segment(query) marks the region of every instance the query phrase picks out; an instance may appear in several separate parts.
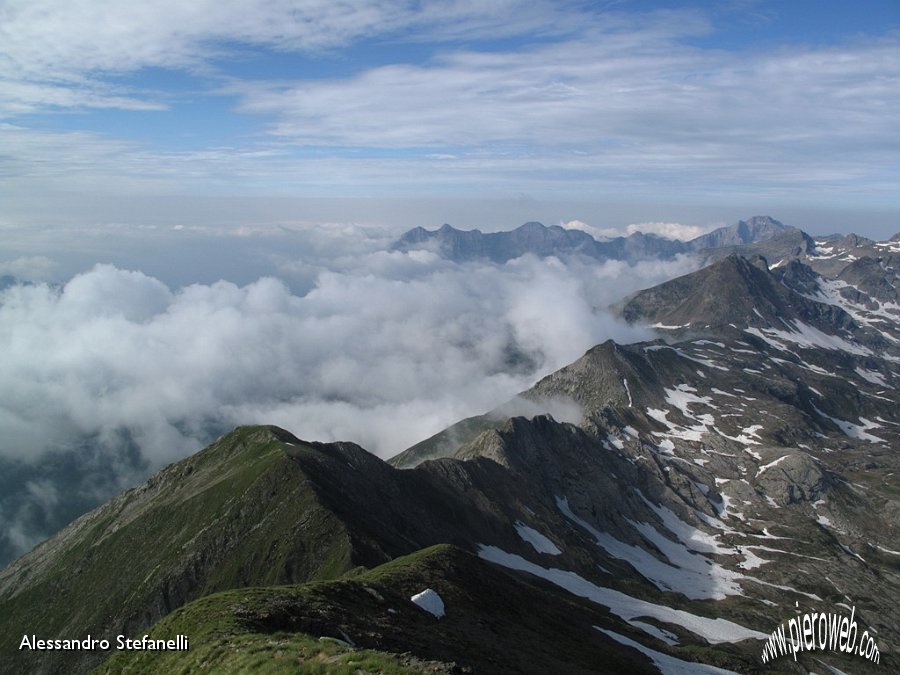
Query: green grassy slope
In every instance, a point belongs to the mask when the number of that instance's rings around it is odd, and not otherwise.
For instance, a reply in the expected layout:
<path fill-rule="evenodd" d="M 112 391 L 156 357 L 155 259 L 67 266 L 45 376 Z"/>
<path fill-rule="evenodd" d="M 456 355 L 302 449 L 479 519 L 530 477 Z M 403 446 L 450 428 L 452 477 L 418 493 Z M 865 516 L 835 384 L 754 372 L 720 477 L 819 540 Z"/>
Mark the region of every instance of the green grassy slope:
<path fill-rule="evenodd" d="M 189 652 L 119 652 L 110 657 L 96 673 L 219 672 L 247 672 L 262 669 L 266 672 L 567 672 L 655 672 L 644 657 L 606 638 L 591 626 L 612 624 L 608 612 L 497 568 L 460 549 L 440 544 L 373 569 L 337 580 L 282 587 L 240 589 L 216 594 L 190 603 L 159 622 L 148 632 L 156 638 L 172 638 L 180 633 L 190 637 Z M 438 620 L 409 601 L 410 596 L 428 587 L 438 592 L 445 603 L 446 616 Z M 332 640 L 351 641 L 355 647 Z"/>
<path fill-rule="evenodd" d="M 321 505 L 296 462 L 287 457 L 287 450 L 302 451 L 298 440 L 275 427 L 244 427 L 232 432 L 198 454 L 170 466 L 141 487 L 129 491 L 75 522 L 59 535 L 36 549 L 0 573 L 0 672 L 36 667 L 35 655 L 16 650 L 24 632 L 47 638 L 111 637 L 121 632 L 140 630 L 187 601 L 220 590 L 255 584 L 277 584 L 336 577 L 351 567 L 351 543 L 342 523 Z M 52 652 L 41 656 L 42 667 L 53 671 L 66 659 Z"/>

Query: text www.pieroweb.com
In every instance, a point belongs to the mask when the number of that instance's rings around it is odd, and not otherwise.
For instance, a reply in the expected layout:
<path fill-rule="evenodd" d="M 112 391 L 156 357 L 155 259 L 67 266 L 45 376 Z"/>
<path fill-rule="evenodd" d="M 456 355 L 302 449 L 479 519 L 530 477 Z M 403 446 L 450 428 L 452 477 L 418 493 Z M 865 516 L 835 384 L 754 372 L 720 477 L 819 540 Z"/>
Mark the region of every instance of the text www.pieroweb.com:
<path fill-rule="evenodd" d="M 785 655 L 792 655 L 796 662 L 798 652 L 821 650 L 828 650 L 860 656 L 876 664 L 880 662 L 880 652 L 873 638 L 866 629 L 860 634 L 855 617 L 855 605 L 849 617 L 835 613 L 811 612 L 792 618 L 786 624 L 782 624 L 769 636 L 762 653 L 762 662 L 766 663 Z"/>

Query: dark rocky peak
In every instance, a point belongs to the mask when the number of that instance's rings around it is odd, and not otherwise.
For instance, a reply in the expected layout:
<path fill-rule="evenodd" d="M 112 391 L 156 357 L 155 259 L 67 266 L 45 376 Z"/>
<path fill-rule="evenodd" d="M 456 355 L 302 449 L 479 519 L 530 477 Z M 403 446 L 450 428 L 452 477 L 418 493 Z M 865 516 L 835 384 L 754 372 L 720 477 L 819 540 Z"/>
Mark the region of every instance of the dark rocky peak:
<path fill-rule="evenodd" d="M 627 321 L 649 324 L 670 337 L 699 336 L 733 336 L 748 329 L 776 336 L 783 333 L 796 335 L 810 331 L 834 336 L 839 342 L 851 337 L 877 349 L 883 341 L 874 334 L 868 335 L 839 304 L 824 301 L 819 294 L 819 285 L 812 271 L 794 265 L 787 268 L 786 272 L 766 270 L 761 260 L 756 265 L 741 256 L 732 255 L 699 271 L 635 294 L 621 308 L 621 314 Z"/>
<path fill-rule="evenodd" d="M 585 416 L 593 415 L 606 408 L 628 408 L 641 405 L 645 397 L 643 393 L 658 385 L 658 374 L 652 364 L 648 362 L 645 352 L 607 340 L 589 350 L 575 362 L 541 379 L 526 395 L 541 399 L 565 398 L 573 401 L 583 408 Z"/>
<path fill-rule="evenodd" d="M 843 281 L 876 300 L 883 302 L 898 302 L 900 298 L 897 273 L 900 269 L 900 256 L 894 255 L 876 258 L 865 256 L 849 264 L 838 274 L 837 279 Z"/>
<path fill-rule="evenodd" d="M 768 216 L 755 216 L 745 221 L 740 221 L 736 224 L 735 231 L 744 243 L 748 243 L 773 236 L 788 229 L 788 227 L 779 221 Z"/>
<path fill-rule="evenodd" d="M 431 232 L 420 226 L 418 226 L 409 230 L 402 235 L 398 241 L 398 243 L 406 242 L 407 243 L 417 243 L 427 241 L 431 238 Z"/>
<path fill-rule="evenodd" d="M 514 258 L 528 253 L 542 257 L 578 253 L 594 257 L 600 257 L 598 242 L 585 232 L 578 230 L 569 230 L 557 225 L 547 227 L 539 223 L 527 223 L 509 233 L 497 233 L 491 237 L 497 247 L 497 251 Z"/>
<path fill-rule="evenodd" d="M 796 292 L 807 295 L 816 295 L 819 290 L 819 284 L 821 277 L 809 266 L 795 258 L 788 261 L 787 263 L 772 270 L 773 274 L 784 284 Z"/>
<path fill-rule="evenodd" d="M 535 221 L 525 223 L 514 230 L 484 233 L 479 230 L 458 230 L 446 224 L 437 230 L 430 231 L 419 227 L 406 232 L 393 246 L 394 250 L 407 250 L 436 244 L 441 255 L 457 262 L 480 259 L 501 263 L 528 254 L 544 257 L 551 256 L 582 255 L 603 261 L 612 259 L 630 262 L 658 259 L 671 259 L 680 254 L 696 252 L 708 260 L 736 252 L 749 256 L 761 252 L 770 260 L 779 260 L 792 255 L 799 255 L 814 248 L 814 243 L 807 235 L 768 216 L 756 216 L 686 242 L 640 232 L 600 241 L 580 230 L 566 229 L 558 225 L 547 226 Z"/>
<path fill-rule="evenodd" d="M 756 325 L 761 319 L 767 323 L 779 322 L 778 317 L 787 319 L 794 314 L 786 297 L 787 290 L 775 281 L 763 258 L 759 257 L 753 262 L 739 255 L 733 254 L 703 269 L 638 293 L 625 303 L 621 313 L 627 321 L 650 323 L 664 330 L 718 328 L 723 328 L 733 324 L 737 326 Z"/>

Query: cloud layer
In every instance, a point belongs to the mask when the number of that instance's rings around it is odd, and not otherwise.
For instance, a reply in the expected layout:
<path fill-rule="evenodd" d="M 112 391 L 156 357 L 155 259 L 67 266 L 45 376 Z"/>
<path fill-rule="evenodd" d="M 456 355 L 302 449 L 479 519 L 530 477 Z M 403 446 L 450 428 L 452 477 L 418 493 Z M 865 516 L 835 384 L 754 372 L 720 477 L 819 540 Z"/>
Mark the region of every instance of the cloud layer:
<path fill-rule="evenodd" d="M 6 441 L 0 451 L 6 457 L 33 458 L 76 437 L 128 429 L 147 458 L 156 465 L 195 449 L 202 425 L 211 421 L 228 426 L 248 422 L 276 422 L 312 439 L 354 439 L 383 456 L 392 454 L 461 417 L 488 409 L 530 385 L 536 375 L 562 366 L 607 336 L 627 341 L 647 336 L 612 319 L 603 309 L 614 298 L 609 288 L 614 278 L 617 291 L 649 283 L 684 266 L 684 262 L 642 271 L 615 263 L 600 266 L 523 258 L 502 267 L 486 265 L 457 266 L 424 254 L 377 253 L 337 260 L 344 269 L 317 272 L 313 289 L 303 297 L 294 295 L 282 281 L 267 277 L 242 287 L 224 281 L 174 290 L 145 274 L 100 264 L 57 289 L 46 285 L 16 286 L 3 292 L 0 308 L 0 346 L 7 356 L 0 367 L 0 391 L 6 391 L 0 421 Z"/>
<path fill-rule="evenodd" d="M 311 290 L 297 295 L 279 278 L 265 277 L 241 286 L 227 281 L 173 288 L 144 273 L 102 264 L 73 277 L 65 285 L 19 284 L 0 291 L 0 423 L 2 479 L 0 557 L 21 553 L 83 510 L 165 464 L 195 451 L 217 434 L 239 424 L 274 422 L 310 440 L 352 440 L 386 458 L 464 417 L 486 411 L 512 398 L 542 375 L 579 357 L 586 349 L 608 338 L 633 342 L 651 334 L 622 324 L 604 309 L 621 294 L 691 269 L 691 260 L 634 267 L 623 264 L 524 257 L 503 265 L 450 263 L 426 252 L 361 251 L 355 227 L 334 240 L 320 245 L 334 256 L 325 261 L 311 253 L 307 260 L 274 259 L 286 278 L 301 276 Z"/>

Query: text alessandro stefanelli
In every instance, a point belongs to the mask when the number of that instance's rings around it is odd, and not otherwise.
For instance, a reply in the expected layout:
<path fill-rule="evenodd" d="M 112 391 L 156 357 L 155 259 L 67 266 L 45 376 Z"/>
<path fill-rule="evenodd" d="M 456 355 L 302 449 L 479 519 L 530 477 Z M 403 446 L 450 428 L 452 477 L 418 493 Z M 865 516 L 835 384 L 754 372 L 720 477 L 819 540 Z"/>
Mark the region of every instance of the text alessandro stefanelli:
<path fill-rule="evenodd" d="M 83 639 L 39 639 L 34 635 L 23 635 L 19 648 L 36 651 L 69 651 L 82 650 L 86 651 L 99 650 L 109 650 L 111 646 L 110 640 L 98 639 L 89 636 Z M 179 635 L 172 639 L 165 640 L 152 638 L 146 635 L 139 639 L 128 638 L 122 634 L 115 637 L 115 649 L 122 651 L 163 650 L 185 651 L 189 649 L 188 639 L 186 635 Z"/>

